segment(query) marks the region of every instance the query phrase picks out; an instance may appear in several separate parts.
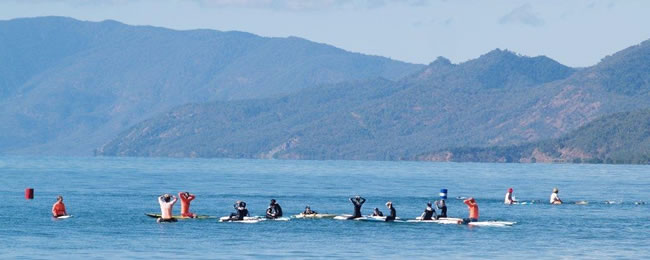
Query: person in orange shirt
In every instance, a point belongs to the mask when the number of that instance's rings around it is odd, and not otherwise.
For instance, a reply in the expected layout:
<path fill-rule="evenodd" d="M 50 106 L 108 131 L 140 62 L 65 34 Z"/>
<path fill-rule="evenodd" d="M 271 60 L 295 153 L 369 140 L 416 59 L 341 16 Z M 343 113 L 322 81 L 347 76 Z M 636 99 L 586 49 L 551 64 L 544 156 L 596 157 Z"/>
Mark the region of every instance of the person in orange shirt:
<path fill-rule="evenodd" d="M 189 211 L 191 201 L 195 199 L 195 195 L 188 192 L 179 192 L 178 196 L 181 200 L 181 216 L 183 217 L 192 218 L 196 218 L 196 214 L 193 213 Z"/>
<path fill-rule="evenodd" d="M 469 218 L 464 218 L 463 221 L 466 224 L 470 222 L 477 222 L 479 218 L 479 209 L 475 199 L 470 197 L 469 199 L 463 201 L 468 206 L 469 212 Z"/>
<path fill-rule="evenodd" d="M 57 199 L 52 208 L 52 213 L 53 217 L 58 218 L 56 217 L 66 216 L 67 214 L 64 203 L 63 202 L 63 198 L 62 196 L 58 196 Z"/>

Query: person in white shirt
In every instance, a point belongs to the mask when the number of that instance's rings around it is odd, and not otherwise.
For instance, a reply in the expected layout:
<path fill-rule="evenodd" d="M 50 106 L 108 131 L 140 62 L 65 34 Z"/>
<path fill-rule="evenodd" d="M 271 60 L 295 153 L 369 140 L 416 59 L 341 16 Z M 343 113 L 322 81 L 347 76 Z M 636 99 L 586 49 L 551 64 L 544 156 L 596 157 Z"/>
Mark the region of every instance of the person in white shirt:
<path fill-rule="evenodd" d="M 174 217 L 173 219 L 172 210 L 174 205 L 177 201 L 177 198 L 175 196 L 171 196 L 168 194 L 164 194 L 158 198 L 158 201 L 160 205 L 161 213 L 161 217 L 157 219 L 157 222 L 175 222 L 177 221 Z"/>
<path fill-rule="evenodd" d="M 553 204 L 562 204 L 562 200 L 558 197 L 558 192 L 559 192 L 558 188 L 554 188 L 553 191 L 553 192 L 550 197 L 550 203 Z"/>
<path fill-rule="evenodd" d="M 513 190 L 512 188 L 509 188 L 505 196 L 504 203 L 505 204 L 513 204 L 517 202 L 512 196 Z"/>

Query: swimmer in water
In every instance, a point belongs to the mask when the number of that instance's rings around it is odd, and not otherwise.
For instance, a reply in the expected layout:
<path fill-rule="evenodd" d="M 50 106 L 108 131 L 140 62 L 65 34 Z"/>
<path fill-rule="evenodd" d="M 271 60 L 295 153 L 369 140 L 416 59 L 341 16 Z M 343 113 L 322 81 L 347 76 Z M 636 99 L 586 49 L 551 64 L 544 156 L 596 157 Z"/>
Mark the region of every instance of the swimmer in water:
<path fill-rule="evenodd" d="M 312 210 L 311 209 L 309 205 L 308 204 L 305 208 L 305 210 L 301 213 L 304 215 L 314 215 L 318 214 L 318 213 Z"/>
<path fill-rule="evenodd" d="M 249 212 L 246 208 L 246 203 L 242 201 L 236 201 L 233 205 L 236 211 L 235 213 L 231 213 L 230 218 L 231 221 L 239 221 L 244 220 L 244 217 L 248 217 L 249 216 Z"/>
<path fill-rule="evenodd" d="M 513 193 L 513 189 L 511 188 L 509 188 L 505 196 L 504 203 L 505 204 L 513 204 L 517 202 L 513 197 L 512 195 Z"/>
<path fill-rule="evenodd" d="M 554 188 L 550 197 L 550 203 L 553 204 L 561 204 L 563 203 L 561 199 L 558 196 L 559 191 L 558 188 Z"/>
<path fill-rule="evenodd" d="M 174 222 L 178 221 L 174 218 L 173 219 L 172 210 L 174 205 L 177 201 L 177 198 L 168 194 L 164 194 L 164 195 L 159 196 L 158 201 L 160 205 L 161 213 L 161 217 L 157 219 L 157 223 L 164 222 Z"/>
<path fill-rule="evenodd" d="M 352 216 L 347 219 L 354 219 L 362 217 L 361 210 L 362 205 L 366 202 L 366 199 L 361 197 L 357 195 L 354 198 L 350 198 L 350 201 L 353 203 L 354 207 L 354 212 L 353 216 Z"/>
<path fill-rule="evenodd" d="M 390 221 L 394 221 L 396 218 L 396 211 L 391 201 L 388 201 L 386 204 L 387 207 L 390 211 L 390 215 L 386 217 L 385 221 L 389 222 Z"/>
<path fill-rule="evenodd" d="M 384 213 L 380 211 L 379 208 L 374 208 L 374 210 L 371 216 L 375 217 L 378 216 L 380 217 L 385 215 L 382 214 Z"/>
<path fill-rule="evenodd" d="M 55 218 L 63 216 L 67 216 L 67 214 L 65 206 L 63 202 L 63 197 L 58 195 L 57 200 L 53 205 L 52 210 L 52 214 Z"/>
<path fill-rule="evenodd" d="M 270 204 L 266 211 L 266 218 L 271 219 L 282 217 L 283 214 L 282 209 L 275 199 L 271 199 Z"/>
<path fill-rule="evenodd" d="M 470 222 L 477 222 L 479 218 L 479 209 L 475 199 L 470 197 L 469 199 L 463 201 L 468 206 L 469 212 L 469 218 L 464 218 L 462 222 L 466 224 Z"/>
<path fill-rule="evenodd" d="M 435 211 L 432 206 L 432 203 L 428 201 L 427 206 L 424 211 L 420 217 L 421 220 L 429 220 L 438 219 L 438 217 Z"/>
<path fill-rule="evenodd" d="M 195 199 L 195 195 L 188 192 L 179 192 L 178 196 L 181 200 L 181 215 L 182 217 L 191 218 L 195 218 L 197 215 L 189 211 L 191 201 Z"/>
<path fill-rule="evenodd" d="M 442 199 L 440 200 L 435 202 L 435 206 L 441 211 L 439 215 L 438 214 L 438 218 L 447 218 L 447 207 L 444 199 Z"/>

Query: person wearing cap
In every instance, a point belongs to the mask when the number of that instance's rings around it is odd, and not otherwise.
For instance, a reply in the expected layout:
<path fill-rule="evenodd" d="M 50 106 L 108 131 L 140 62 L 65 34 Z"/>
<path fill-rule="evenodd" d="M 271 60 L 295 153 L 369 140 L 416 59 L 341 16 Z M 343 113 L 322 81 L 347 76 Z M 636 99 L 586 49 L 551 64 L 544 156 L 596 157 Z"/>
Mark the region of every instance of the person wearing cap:
<path fill-rule="evenodd" d="M 177 201 L 176 197 L 169 194 L 165 194 L 158 197 L 158 201 L 160 205 L 161 213 L 161 217 L 157 219 L 157 222 L 174 222 L 178 221 L 174 218 L 173 219 L 172 210 L 174 205 Z"/>
<path fill-rule="evenodd" d="M 515 201 L 512 195 L 513 191 L 513 189 L 511 188 L 509 188 L 505 196 L 504 203 L 505 204 L 513 204 L 517 202 L 516 199 Z"/>
<path fill-rule="evenodd" d="M 559 191 L 558 188 L 554 188 L 552 193 L 550 197 L 550 203 L 553 204 L 561 204 L 563 203 L 561 199 L 558 196 Z"/>
<path fill-rule="evenodd" d="M 56 217 L 66 216 L 67 214 L 65 206 L 63 202 L 63 197 L 58 195 L 57 200 L 53 205 L 52 209 L 52 213 L 53 217 L 58 218 Z"/>
<path fill-rule="evenodd" d="M 396 211 L 391 201 L 389 201 L 385 204 L 390 211 L 390 215 L 385 218 L 386 223 L 387 222 L 394 221 L 396 218 Z"/>
<path fill-rule="evenodd" d="M 430 220 L 435 219 L 437 220 L 439 218 L 436 213 L 432 206 L 432 203 L 428 201 L 427 206 L 424 211 L 420 217 L 421 220 Z"/>
<path fill-rule="evenodd" d="M 282 209 L 275 199 L 271 199 L 270 204 L 266 211 L 266 218 L 271 219 L 282 217 L 283 214 Z"/>
<path fill-rule="evenodd" d="M 436 217 L 441 218 L 447 218 L 447 207 L 444 199 L 442 199 L 438 201 L 435 201 L 435 206 L 440 210 L 440 214 Z"/>
<path fill-rule="evenodd" d="M 463 223 L 468 224 L 466 223 L 473 222 L 477 222 L 479 218 L 479 209 L 477 204 L 474 198 L 471 197 L 463 201 L 468 206 L 469 212 L 469 217 L 463 219 Z"/>

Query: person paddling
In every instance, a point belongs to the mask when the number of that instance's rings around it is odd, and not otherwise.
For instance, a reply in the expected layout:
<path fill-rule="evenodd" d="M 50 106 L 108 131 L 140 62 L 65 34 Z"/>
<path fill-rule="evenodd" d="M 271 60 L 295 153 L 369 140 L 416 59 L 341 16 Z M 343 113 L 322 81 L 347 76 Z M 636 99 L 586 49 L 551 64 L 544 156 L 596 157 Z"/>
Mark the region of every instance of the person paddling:
<path fill-rule="evenodd" d="M 386 223 L 387 222 L 394 221 L 396 218 L 396 211 L 391 201 L 388 201 L 386 204 L 387 207 L 390 211 L 390 215 L 385 218 Z"/>
<path fill-rule="evenodd" d="M 353 216 L 352 216 L 347 219 L 354 219 L 362 217 L 361 213 L 361 209 L 362 205 L 366 202 L 366 199 L 361 197 L 358 195 L 353 198 L 348 199 L 353 203 L 354 207 L 354 212 Z"/>
<path fill-rule="evenodd" d="M 271 199 L 270 204 L 266 211 L 266 218 L 271 219 L 282 217 L 283 214 L 282 209 L 275 199 Z"/>
<path fill-rule="evenodd" d="M 236 211 L 235 213 L 231 213 L 230 218 L 231 221 L 239 221 L 244 220 L 245 217 L 249 217 L 249 213 L 247 209 L 246 208 L 246 203 L 242 201 L 236 201 L 234 205 L 233 205 Z"/>
<path fill-rule="evenodd" d="M 558 196 L 559 191 L 558 188 L 554 188 L 550 197 L 550 203 L 553 204 L 561 204 L 563 203 L 561 199 Z"/>
<path fill-rule="evenodd" d="M 462 222 L 466 224 L 470 222 L 474 222 L 478 221 L 479 217 L 479 209 L 475 199 L 470 197 L 469 199 L 463 201 L 468 206 L 469 212 L 469 218 L 464 218 Z"/>
<path fill-rule="evenodd" d="M 383 212 L 378 209 L 380 208 L 374 208 L 373 212 L 371 216 L 376 217 L 380 217 L 384 216 Z"/>
<path fill-rule="evenodd" d="M 182 217 L 191 218 L 196 218 L 196 214 L 193 213 L 189 211 L 191 201 L 195 199 L 196 196 L 193 194 L 188 193 L 190 192 L 179 192 L 178 196 L 181 200 L 181 215 Z"/>
<path fill-rule="evenodd" d="M 53 205 L 52 209 L 52 213 L 53 217 L 57 218 L 63 216 L 67 216 L 67 214 L 65 206 L 63 202 L 63 197 L 58 195 L 57 200 Z"/>
<path fill-rule="evenodd" d="M 505 196 L 504 203 L 505 204 L 513 204 L 517 202 L 513 197 L 512 195 L 513 193 L 513 189 L 511 188 L 509 188 Z"/>
<path fill-rule="evenodd" d="M 438 219 L 438 217 L 435 211 L 432 206 L 432 203 L 428 201 L 427 206 L 424 211 L 420 217 L 421 220 L 427 220 Z"/>
<path fill-rule="evenodd" d="M 174 222 L 178 221 L 174 218 L 173 219 L 172 210 L 174 205 L 177 201 L 176 197 L 169 194 L 165 194 L 158 197 L 158 201 L 160 205 L 161 213 L 161 217 L 157 219 L 157 223 L 164 222 Z"/>
<path fill-rule="evenodd" d="M 447 218 L 447 207 L 444 199 L 442 199 L 440 200 L 435 202 L 435 206 L 440 210 L 440 215 L 439 213 L 438 218 Z"/>

